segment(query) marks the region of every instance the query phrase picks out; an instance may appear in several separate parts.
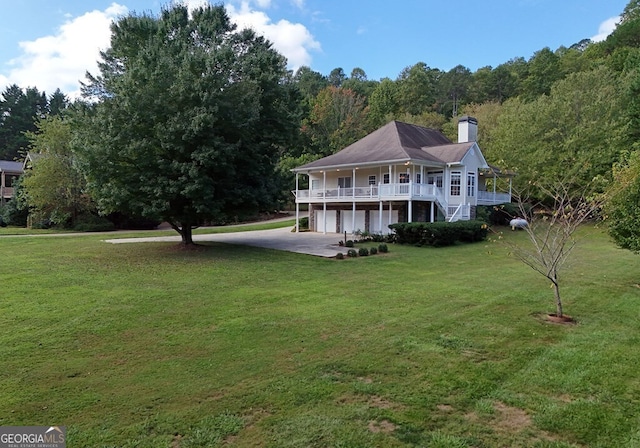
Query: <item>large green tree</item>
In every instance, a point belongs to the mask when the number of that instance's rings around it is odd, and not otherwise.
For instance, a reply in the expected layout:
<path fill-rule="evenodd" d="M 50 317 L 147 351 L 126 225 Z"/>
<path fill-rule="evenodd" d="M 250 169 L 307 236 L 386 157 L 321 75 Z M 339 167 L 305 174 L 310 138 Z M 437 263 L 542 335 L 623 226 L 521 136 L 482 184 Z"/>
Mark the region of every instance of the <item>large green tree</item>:
<path fill-rule="evenodd" d="M 629 159 L 628 163 L 614 170 L 614 181 L 608 192 L 608 198 L 605 209 L 607 213 L 608 230 L 614 240 L 620 247 L 640 253 L 640 150 L 636 150 Z"/>
<path fill-rule="evenodd" d="M 250 30 L 237 31 L 221 5 L 198 8 L 190 14 L 185 5 L 175 5 L 164 9 L 158 17 L 145 14 L 125 16 L 112 25 L 111 48 L 102 53 L 99 76 L 89 76 L 84 94 L 97 100 L 97 104 L 89 106 L 81 134 L 80 153 L 91 190 L 103 212 L 119 211 L 167 221 L 181 235 L 184 246 L 193 244 L 191 229 L 210 220 L 224 221 L 272 207 L 280 191 L 278 182 L 274 182 L 274 167 L 279 155 L 298 130 L 299 119 L 294 106 L 298 104 L 286 68 L 286 60 L 272 48 L 270 43 Z"/>
<path fill-rule="evenodd" d="M 37 88 L 31 87 L 24 90 L 15 84 L 7 87 L 0 95 L 0 159 L 12 160 L 19 157 L 21 152 L 27 149 L 28 142 L 25 132 L 36 130 L 36 121 L 47 113 L 47 98 L 44 92 L 39 92 Z"/>
<path fill-rule="evenodd" d="M 627 143 L 626 130 L 626 120 L 623 114 L 627 103 L 626 96 L 628 82 L 604 66 L 594 70 L 572 74 L 553 85 L 549 95 L 544 95 L 529 103 L 516 98 L 505 101 L 487 153 L 492 155 L 491 159 L 499 164 L 517 171 L 516 186 L 521 189 L 529 185 L 572 176 L 576 186 L 583 187 L 599 177 L 610 177 L 612 164 L 616 162 Z"/>
<path fill-rule="evenodd" d="M 48 118 L 39 120 L 37 124 L 37 132 L 31 132 L 27 134 L 33 159 L 32 168 L 23 176 L 22 185 L 31 212 L 38 221 L 47 220 L 57 225 L 64 226 L 71 226 L 75 224 L 78 217 L 83 213 L 91 211 L 95 212 L 95 207 L 85 190 L 85 180 L 76 165 L 70 144 L 73 137 L 70 120 L 57 116 L 49 116 Z"/>

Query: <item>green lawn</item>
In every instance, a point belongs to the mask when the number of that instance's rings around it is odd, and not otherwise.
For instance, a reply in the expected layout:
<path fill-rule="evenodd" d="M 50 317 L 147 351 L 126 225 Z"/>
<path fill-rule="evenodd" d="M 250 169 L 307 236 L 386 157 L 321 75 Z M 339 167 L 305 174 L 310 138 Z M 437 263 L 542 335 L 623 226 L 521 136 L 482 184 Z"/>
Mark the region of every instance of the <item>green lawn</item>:
<path fill-rule="evenodd" d="M 67 425 L 69 447 L 410 447 L 640 447 L 640 257 L 614 247 L 601 230 L 587 227 L 564 276 L 565 311 L 579 320 L 572 326 L 545 323 L 542 314 L 553 310 L 552 290 L 540 276 L 511 257 L 503 243 L 493 242 L 439 249 L 390 246 L 390 254 L 341 261 L 255 248 L 210 243 L 206 250 L 184 252 L 171 243 L 105 244 L 103 235 L 0 239 L 2 280 L 0 286 L 0 425 Z M 504 238 L 524 240 L 524 232 L 507 232 Z"/>

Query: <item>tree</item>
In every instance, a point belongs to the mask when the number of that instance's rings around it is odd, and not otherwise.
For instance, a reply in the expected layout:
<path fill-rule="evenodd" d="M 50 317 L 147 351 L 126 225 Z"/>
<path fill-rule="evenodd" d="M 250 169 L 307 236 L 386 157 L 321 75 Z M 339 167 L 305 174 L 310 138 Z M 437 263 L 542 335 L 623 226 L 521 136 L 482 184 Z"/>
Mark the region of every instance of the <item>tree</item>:
<path fill-rule="evenodd" d="M 559 57 L 547 47 L 535 53 L 529 61 L 528 64 L 529 73 L 523 84 L 523 91 L 526 99 L 530 101 L 535 99 L 540 96 L 545 94 L 549 94 L 552 85 L 557 81 L 561 79 L 562 75 L 559 62 Z"/>
<path fill-rule="evenodd" d="M 627 164 L 614 169 L 614 181 L 609 189 L 605 206 L 606 218 L 609 233 L 619 247 L 640 253 L 640 150 L 636 150 L 632 154 Z"/>
<path fill-rule="evenodd" d="M 567 261 L 577 243 L 575 233 L 582 224 L 593 217 L 602 205 L 601 199 L 591 195 L 589 188 L 578 187 L 571 185 L 570 181 L 560 180 L 547 186 L 543 184 L 537 184 L 536 194 L 540 191 L 544 191 L 547 198 L 551 198 L 551 201 L 530 203 L 531 198 L 527 194 L 518 196 L 518 205 L 520 216 L 528 221 L 528 225 L 524 227 L 531 245 L 527 246 L 515 243 L 510 244 L 515 256 L 528 266 L 551 282 L 554 292 L 555 316 L 562 319 L 564 315 L 563 303 L 560 292 L 560 271 Z"/>
<path fill-rule="evenodd" d="M 431 111 L 436 102 L 436 95 L 437 79 L 441 74 L 440 70 L 432 69 L 424 63 L 420 62 L 410 67 L 406 67 L 401 73 L 397 81 L 398 85 L 398 103 L 399 107 L 402 112 L 407 112 L 412 115 L 418 115 L 424 112 Z"/>
<path fill-rule="evenodd" d="M 48 220 L 55 224 L 63 226 L 73 226 L 81 213 L 95 210 L 93 203 L 85 191 L 85 182 L 84 178 L 76 166 L 75 159 L 70 147 L 72 132 L 70 121 L 59 116 L 50 116 L 37 122 L 37 132 L 32 132 L 27 134 L 30 144 L 30 150 L 38 156 L 31 169 L 26 172 L 22 181 L 22 186 L 31 211 L 38 221 Z"/>
<path fill-rule="evenodd" d="M 594 70 L 572 74 L 554 85 L 549 95 L 545 95 L 527 103 L 518 98 L 511 98 L 503 104 L 498 127 L 492 135 L 492 142 L 488 152 L 499 164 L 518 172 L 515 182 L 517 188 L 523 189 L 528 185 L 540 182 L 549 183 L 569 175 L 574 175 L 575 184 L 585 186 L 598 177 L 610 178 L 612 164 L 616 162 L 628 142 L 625 133 L 627 122 L 623 113 L 626 107 L 627 79 L 619 77 L 603 65 Z"/>
<path fill-rule="evenodd" d="M 348 89 L 329 86 L 318 94 L 309 117 L 304 126 L 304 132 L 311 137 L 312 144 L 315 154 L 329 155 L 336 152 L 363 137 L 367 134 L 365 101 L 363 97 Z"/>
<path fill-rule="evenodd" d="M 186 6 L 180 4 L 163 9 L 161 16 L 129 15 L 112 24 L 111 48 L 102 53 L 99 76 L 89 76 L 83 94 L 98 101 L 96 105 L 87 105 L 77 147 L 91 191 L 103 213 L 117 211 L 166 221 L 181 235 L 182 245 L 193 245 L 192 228 L 209 221 L 223 222 L 273 207 L 281 190 L 274 179 L 274 168 L 280 152 L 298 132 L 299 120 L 296 107 L 299 102 L 287 73 L 285 59 L 273 49 L 270 43 L 250 30 L 237 31 L 221 5 L 198 8 L 190 14 Z"/>
<path fill-rule="evenodd" d="M 369 99 L 369 120 L 372 128 L 375 129 L 390 121 L 388 118 L 395 116 L 398 110 L 398 101 L 397 99 L 398 91 L 396 83 L 388 78 L 384 78 L 373 91 Z"/>
<path fill-rule="evenodd" d="M 345 80 L 347 79 L 343 69 L 339 67 L 340 68 L 336 68 L 331 71 L 328 77 L 328 81 L 330 85 L 336 87 L 340 87 Z"/>
<path fill-rule="evenodd" d="M 12 160 L 19 157 L 21 151 L 26 149 L 28 141 L 24 133 L 28 131 L 36 131 L 36 121 L 47 112 L 47 99 L 44 93 L 39 92 L 37 88 L 28 88 L 24 91 L 16 84 L 7 87 L 1 95 L 0 102 L 0 159 Z"/>
<path fill-rule="evenodd" d="M 439 100 L 443 114 L 447 116 L 457 116 L 459 106 L 465 102 L 472 80 L 472 75 L 470 70 L 462 65 L 458 65 L 449 71 L 441 75 L 438 80 L 439 94 Z"/>

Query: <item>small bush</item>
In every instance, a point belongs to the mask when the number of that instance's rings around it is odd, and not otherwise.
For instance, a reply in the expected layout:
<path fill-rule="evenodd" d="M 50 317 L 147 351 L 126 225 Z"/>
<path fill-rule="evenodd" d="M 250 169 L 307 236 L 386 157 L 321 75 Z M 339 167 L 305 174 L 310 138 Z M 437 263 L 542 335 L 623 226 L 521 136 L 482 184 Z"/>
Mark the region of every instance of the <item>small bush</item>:
<path fill-rule="evenodd" d="M 347 256 L 351 258 L 354 258 L 358 256 L 358 252 L 354 249 L 349 249 L 347 252 Z"/>
<path fill-rule="evenodd" d="M 344 254 L 341 252 L 340 252 L 336 254 L 336 259 L 341 260 L 345 259 L 344 258 Z"/>
<path fill-rule="evenodd" d="M 383 243 L 378 246 L 378 251 L 381 253 L 388 253 L 388 248 L 387 244 Z"/>
<path fill-rule="evenodd" d="M 341 247 L 345 245 L 344 241 L 342 240 L 341 239 L 338 243 Z"/>
<path fill-rule="evenodd" d="M 353 248 L 354 246 L 354 241 L 352 240 L 347 240 L 346 243 L 346 247 Z"/>
<path fill-rule="evenodd" d="M 378 249 L 375 247 L 373 247 L 369 249 L 370 256 L 371 255 L 376 255 L 378 253 Z"/>
<path fill-rule="evenodd" d="M 298 229 L 301 230 L 308 230 L 309 228 L 309 218 L 307 217 L 303 217 L 298 219 Z"/>
<path fill-rule="evenodd" d="M 369 254 L 369 250 L 367 248 L 361 247 L 363 248 L 359 248 L 358 253 L 359 256 L 368 256 Z"/>

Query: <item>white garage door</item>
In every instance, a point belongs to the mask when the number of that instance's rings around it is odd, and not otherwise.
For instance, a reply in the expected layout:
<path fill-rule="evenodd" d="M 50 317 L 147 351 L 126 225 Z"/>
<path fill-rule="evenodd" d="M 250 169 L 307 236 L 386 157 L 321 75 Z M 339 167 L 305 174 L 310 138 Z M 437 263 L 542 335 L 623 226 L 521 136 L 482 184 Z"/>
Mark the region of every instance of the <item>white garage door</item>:
<path fill-rule="evenodd" d="M 365 222 L 365 210 L 356 210 L 355 215 L 355 223 L 353 217 L 353 210 L 342 210 L 341 213 L 341 226 L 342 232 L 353 233 L 358 230 L 363 231 L 366 229 Z"/>
<path fill-rule="evenodd" d="M 370 228 L 372 233 L 379 233 L 386 234 L 390 233 L 390 229 L 388 227 L 389 224 L 398 223 L 398 210 L 392 210 L 391 217 L 391 222 L 389 222 L 389 210 L 382 211 L 382 227 L 380 227 L 380 210 L 374 210 L 370 212 Z"/>
<path fill-rule="evenodd" d="M 315 212 L 315 231 L 325 233 L 337 233 L 337 227 L 336 210 L 326 210 L 326 220 L 324 210 L 320 210 Z"/>

